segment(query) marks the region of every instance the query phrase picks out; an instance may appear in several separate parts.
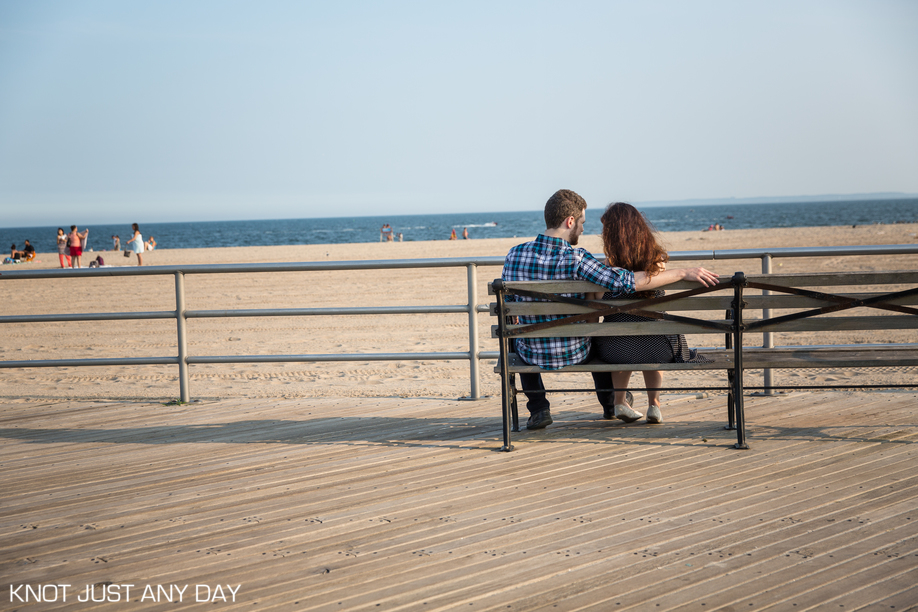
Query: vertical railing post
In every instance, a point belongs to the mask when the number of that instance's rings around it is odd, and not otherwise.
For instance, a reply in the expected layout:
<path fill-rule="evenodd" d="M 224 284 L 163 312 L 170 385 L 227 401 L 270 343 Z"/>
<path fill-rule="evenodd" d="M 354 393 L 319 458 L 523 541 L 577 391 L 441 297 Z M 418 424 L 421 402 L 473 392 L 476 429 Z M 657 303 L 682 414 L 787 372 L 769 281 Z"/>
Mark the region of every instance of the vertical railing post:
<path fill-rule="evenodd" d="M 765 368 L 763 382 L 765 395 L 774 395 L 773 384 L 773 370 L 770 368 Z M 772 274 L 772 258 L 770 254 L 764 254 L 762 257 L 762 274 Z M 773 332 L 763 332 L 763 348 L 769 349 L 773 347 Z M 767 319 L 771 318 L 771 309 L 762 309 L 762 319 Z M 768 290 L 763 290 L 761 295 L 765 296 L 773 294 Z"/>
<path fill-rule="evenodd" d="M 470 399 L 475 400 L 480 399 L 480 371 L 478 321 L 477 304 L 478 300 L 477 287 L 477 265 L 471 262 L 467 267 L 468 299 L 469 331 L 470 382 L 471 390 Z"/>
<path fill-rule="evenodd" d="M 190 402 L 188 366 L 187 361 L 187 343 L 185 295 L 184 286 L 184 274 L 180 271 L 174 273 L 175 279 L 176 307 L 177 338 L 178 348 L 180 392 L 180 400 L 183 402 Z"/>

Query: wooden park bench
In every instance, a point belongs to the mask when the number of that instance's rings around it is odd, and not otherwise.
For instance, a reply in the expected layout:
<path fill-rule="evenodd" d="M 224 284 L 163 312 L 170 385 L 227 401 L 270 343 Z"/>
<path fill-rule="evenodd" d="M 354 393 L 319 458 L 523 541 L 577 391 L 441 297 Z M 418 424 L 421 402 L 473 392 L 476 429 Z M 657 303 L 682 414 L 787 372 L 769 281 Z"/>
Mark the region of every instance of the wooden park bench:
<path fill-rule="evenodd" d="M 918 342 L 887 344 L 845 344 L 833 341 L 832 333 L 853 330 L 912 330 L 918 326 L 918 271 L 824 273 L 820 274 L 736 275 L 712 288 L 685 281 L 668 286 L 666 296 L 647 299 L 587 300 L 568 296 L 605 290 L 586 281 L 492 281 L 488 292 L 497 298 L 490 311 L 497 319 L 491 334 L 500 341 L 500 356 L 495 371 L 501 374 L 504 451 L 511 451 L 510 433 L 519 429 L 515 373 L 557 373 L 607 371 L 678 370 L 723 370 L 727 385 L 704 389 L 727 391 L 727 428 L 737 430 L 736 448 L 747 449 L 743 400 L 745 389 L 743 372 L 750 369 L 918 366 Z M 705 363 L 608 364 L 597 360 L 556 370 L 545 370 L 522 361 L 513 350 L 512 338 L 605 336 L 677 334 L 720 334 L 723 338 L 722 347 L 700 351 L 711 360 Z M 800 340 L 800 334 L 816 332 L 820 344 L 792 344 L 770 348 L 744 346 L 744 333 L 779 333 L 782 341 Z M 652 321 L 603 323 L 594 320 L 621 311 L 656 319 Z M 551 321 L 526 325 L 516 323 L 518 316 L 564 315 Z M 907 385 L 817 385 L 804 388 L 918 387 L 917 381 Z M 588 389 L 547 389 L 551 392 L 584 391 Z"/>

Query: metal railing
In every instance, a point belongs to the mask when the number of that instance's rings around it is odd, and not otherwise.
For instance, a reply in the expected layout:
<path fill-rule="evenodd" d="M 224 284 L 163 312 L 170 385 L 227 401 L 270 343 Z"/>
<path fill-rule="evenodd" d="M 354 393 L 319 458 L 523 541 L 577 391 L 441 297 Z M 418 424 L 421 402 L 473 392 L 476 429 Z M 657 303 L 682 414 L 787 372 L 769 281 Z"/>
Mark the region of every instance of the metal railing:
<path fill-rule="evenodd" d="M 183 402 L 190 401 L 189 366 L 197 364 L 368 361 L 468 360 L 470 365 L 470 399 L 480 399 L 480 360 L 497 359 L 498 351 L 480 351 L 477 316 L 490 310 L 487 304 L 478 304 L 478 267 L 499 267 L 503 265 L 504 256 L 458 258 L 321 262 L 195 265 L 29 270 L 4 270 L 0 275 L 0 281 L 86 277 L 157 276 L 172 275 L 175 287 L 175 310 L 157 311 L 24 315 L 0 315 L 0 324 L 90 321 L 176 319 L 177 355 L 164 357 L 94 358 L 0 361 L 0 368 L 60 367 L 135 365 L 177 365 L 179 369 L 180 397 Z M 465 312 L 468 316 L 468 350 L 450 352 L 364 353 L 281 355 L 225 355 L 197 356 L 188 353 L 186 320 L 192 318 L 280 317 L 413 314 L 441 314 Z M 372 306 L 313 308 L 210 310 L 189 310 L 186 306 L 184 279 L 185 275 L 294 272 L 313 272 L 434 268 L 467 268 L 467 304 L 451 305 L 379 307 Z M 763 274 L 771 273 L 772 258 L 780 257 L 869 256 L 873 255 L 918 254 L 918 245 L 871 245 L 873 246 L 722 250 L 670 252 L 670 261 L 696 261 L 761 259 Z M 765 387 L 772 386 L 771 372 L 766 370 Z M 772 346 L 771 333 L 765 335 L 765 346 Z M 770 316 L 770 311 L 763 311 L 763 319 Z"/>

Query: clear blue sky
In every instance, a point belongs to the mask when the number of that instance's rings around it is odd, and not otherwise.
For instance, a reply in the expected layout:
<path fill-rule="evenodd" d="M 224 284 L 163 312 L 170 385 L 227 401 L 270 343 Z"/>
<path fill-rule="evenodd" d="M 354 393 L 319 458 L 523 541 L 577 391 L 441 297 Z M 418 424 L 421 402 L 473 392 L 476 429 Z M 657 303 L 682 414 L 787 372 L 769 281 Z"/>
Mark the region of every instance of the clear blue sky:
<path fill-rule="evenodd" d="M 631 1 L 464 1 L 160 1 L 0 0 L 0 226 L 308 217 L 497 210 L 536 210 L 559 187 L 575 189 L 596 208 L 612 200 L 643 202 L 682 199 L 918 191 L 918 2 L 906 0 Z"/>

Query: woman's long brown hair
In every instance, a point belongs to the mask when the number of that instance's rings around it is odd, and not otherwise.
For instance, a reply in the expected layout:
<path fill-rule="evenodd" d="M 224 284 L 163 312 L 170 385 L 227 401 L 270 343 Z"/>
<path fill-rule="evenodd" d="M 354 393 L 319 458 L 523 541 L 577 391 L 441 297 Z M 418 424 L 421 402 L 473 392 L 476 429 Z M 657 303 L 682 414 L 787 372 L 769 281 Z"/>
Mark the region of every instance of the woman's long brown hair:
<path fill-rule="evenodd" d="M 653 227 L 639 211 L 630 204 L 619 202 L 608 206 L 601 219 L 603 226 L 602 236 L 604 252 L 609 266 L 624 268 L 633 272 L 642 271 L 652 277 L 663 271 L 663 265 L 669 258 L 667 253 L 655 238 Z"/>

